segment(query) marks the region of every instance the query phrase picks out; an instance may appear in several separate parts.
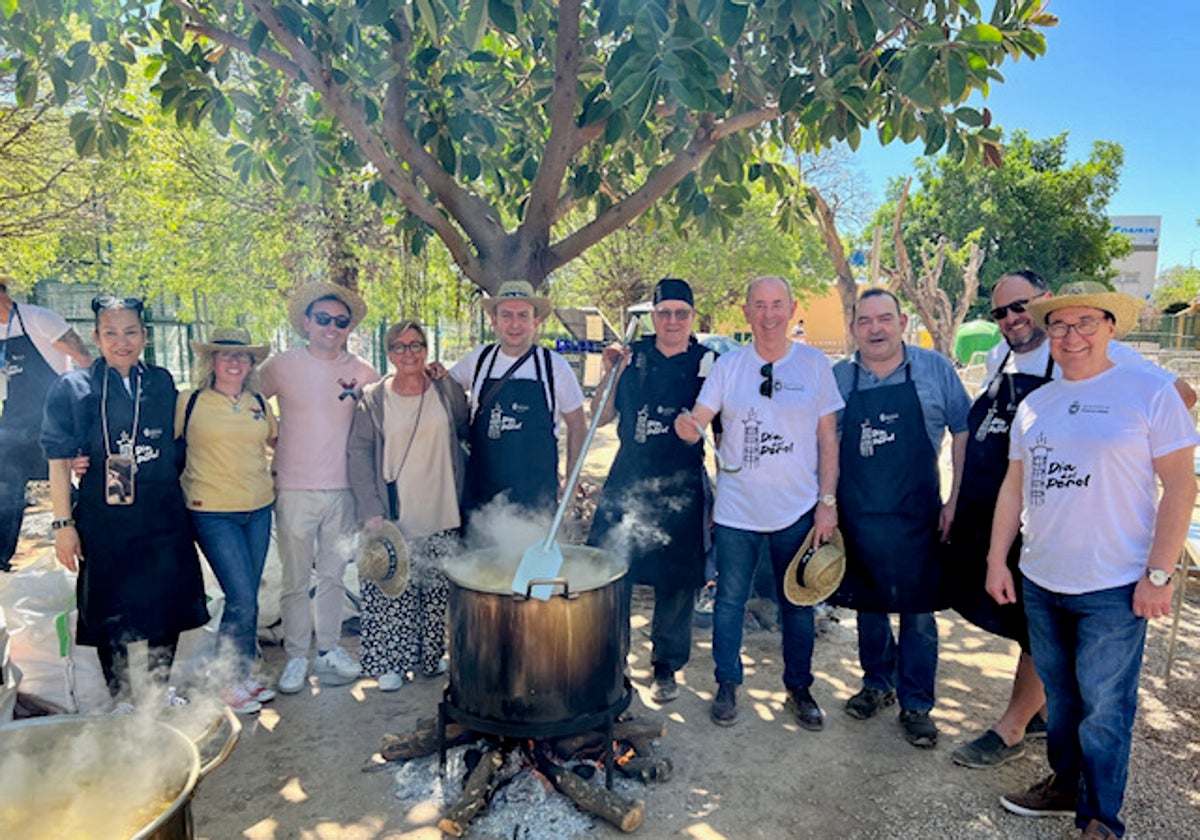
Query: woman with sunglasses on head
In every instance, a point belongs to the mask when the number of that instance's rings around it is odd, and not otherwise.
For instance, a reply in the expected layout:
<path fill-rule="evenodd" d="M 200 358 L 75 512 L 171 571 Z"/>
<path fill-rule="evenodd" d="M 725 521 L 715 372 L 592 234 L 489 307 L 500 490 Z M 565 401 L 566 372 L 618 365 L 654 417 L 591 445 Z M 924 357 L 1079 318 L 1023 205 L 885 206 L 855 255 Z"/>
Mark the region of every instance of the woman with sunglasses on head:
<path fill-rule="evenodd" d="M 462 387 L 448 377 L 434 381 L 425 374 L 428 343 L 424 327 L 409 318 L 387 328 L 384 343 L 395 372 L 366 387 L 356 409 L 349 441 L 349 476 L 358 519 L 369 532 L 378 531 L 387 519 L 395 524 L 408 542 L 411 566 L 407 585 L 397 598 L 389 598 L 372 580 L 362 579 L 362 666 L 364 675 L 377 677 L 381 691 L 398 690 L 409 672 L 435 676 L 444 670 L 445 624 L 448 584 L 440 561 L 456 549 L 463 484 L 463 444 L 469 432 L 467 401 Z"/>
<path fill-rule="evenodd" d="M 212 676 L 223 683 L 219 695 L 235 712 L 249 714 L 274 697 L 274 692 L 252 678 L 251 671 L 257 654 L 256 639 L 259 588 L 269 544 L 273 504 L 275 496 L 268 455 L 277 437 L 277 426 L 270 407 L 256 389 L 258 367 L 270 353 L 266 345 L 252 345 L 249 332 L 243 328 L 213 330 L 210 342 L 190 342 L 196 359 L 192 379 L 197 388 L 179 394 L 175 416 L 175 437 L 185 444 L 186 464 L 180 478 L 199 544 L 226 596 L 219 631 L 221 663 L 214 666 Z"/>
<path fill-rule="evenodd" d="M 118 711 L 130 711 L 133 699 L 128 660 L 128 644 L 148 640 L 150 677 L 172 706 L 182 701 L 166 688 L 179 634 L 208 621 L 200 569 L 176 468 L 173 423 L 177 392 L 169 371 L 140 361 L 147 340 L 143 303 L 139 299 L 99 297 L 91 304 L 96 317 L 93 336 L 102 356 L 89 368 L 63 374 L 48 393 L 40 441 L 49 461 L 56 555 L 62 564 L 77 574 L 78 644 L 96 646 L 108 688 Z M 72 461 L 80 456 L 86 466 L 77 493 L 71 489 Z"/>

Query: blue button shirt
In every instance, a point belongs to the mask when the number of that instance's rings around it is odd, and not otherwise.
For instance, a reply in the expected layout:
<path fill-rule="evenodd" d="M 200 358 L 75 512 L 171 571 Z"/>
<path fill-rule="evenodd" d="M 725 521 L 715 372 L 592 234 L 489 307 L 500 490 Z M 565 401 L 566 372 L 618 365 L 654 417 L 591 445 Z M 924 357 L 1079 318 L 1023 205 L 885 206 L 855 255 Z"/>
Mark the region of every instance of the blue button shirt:
<path fill-rule="evenodd" d="M 904 361 L 893 371 L 882 379 L 877 377 L 862 363 L 858 352 L 837 362 L 833 367 L 834 376 L 843 399 L 847 399 L 854 385 L 854 372 L 858 368 L 858 389 L 862 390 L 904 383 L 907 369 L 911 369 L 928 436 L 935 452 L 939 452 L 945 430 L 949 430 L 952 434 L 966 431 L 970 401 L 967 393 L 951 363 L 940 353 L 904 344 Z M 838 416 L 839 432 L 842 414 L 839 410 Z"/>

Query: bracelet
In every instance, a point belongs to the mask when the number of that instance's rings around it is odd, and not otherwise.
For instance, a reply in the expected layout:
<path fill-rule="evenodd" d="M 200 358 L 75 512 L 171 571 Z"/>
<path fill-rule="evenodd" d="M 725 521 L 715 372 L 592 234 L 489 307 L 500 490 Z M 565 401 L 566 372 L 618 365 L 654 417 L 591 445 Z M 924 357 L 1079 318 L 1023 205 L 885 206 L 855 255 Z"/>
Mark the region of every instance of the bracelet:
<path fill-rule="evenodd" d="M 56 532 L 67 527 L 75 527 L 75 520 L 72 518 L 66 518 L 62 519 L 53 520 L 50 526 L 52 531 Z"/>

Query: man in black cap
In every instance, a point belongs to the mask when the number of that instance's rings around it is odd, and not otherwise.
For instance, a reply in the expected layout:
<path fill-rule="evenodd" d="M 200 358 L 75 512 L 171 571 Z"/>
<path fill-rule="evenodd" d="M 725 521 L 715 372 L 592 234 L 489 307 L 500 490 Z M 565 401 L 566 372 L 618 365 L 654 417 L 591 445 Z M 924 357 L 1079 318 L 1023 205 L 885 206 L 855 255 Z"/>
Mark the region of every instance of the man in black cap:
<path fill-rule="evenodd" d="M 674 418 L 693 404 L 717 354 L 699 344 L 691 333 L 695 316 L 693 290 L 683 279 L 663 278 L 654 287 L 652 317 L 656 333 L 625 348 L 616 343 L 604 350 L 605 375 L 618 366 L 615 398 L 601 408 L 599 391 L 592 397 L 592 414 L 602 410 L 599 423 L 608 423 L 618 415 L 619 450 L 610 471 L 594 517 L 589 543 L 632 557 L 627 583 L 654 586 L 655 606 L 651 628 L 653 679 L 651 698 L 660 704 L 675 699 L 680 692 L 674 675 L 689 661 L 695 589 L 704 585 L 705 474 L 703 448 L 683 442 L 673 433 Z"/>

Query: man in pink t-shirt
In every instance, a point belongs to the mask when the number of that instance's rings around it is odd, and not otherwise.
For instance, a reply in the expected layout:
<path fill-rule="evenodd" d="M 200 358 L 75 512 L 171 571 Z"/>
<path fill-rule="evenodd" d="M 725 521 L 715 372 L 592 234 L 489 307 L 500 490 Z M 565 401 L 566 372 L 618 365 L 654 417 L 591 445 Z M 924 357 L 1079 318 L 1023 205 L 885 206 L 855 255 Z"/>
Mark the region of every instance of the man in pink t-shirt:
<path fill-rule="evenodd" d="M 295 330 L 307 338 L 307 345 L 274 356 L 262 365 L 262 394 L 277 398 L 281 420 L 273 467 L 277 493 L 276 524 L 282 570 L 281 611 L 287 663 L 277 685 L 282 693 L 299 693 L 306 681 L 314 631 L 317 651 L 314 670 L 326 683 L 341 684 L 357 679 L 362 669 L 339 644 L 345 568 L 351 556 L 354 508 L 347 472 L 347 443 L 355 407 L 365 385 L 380 378 L 377 372 L 363 359 L 345 350 L 347 337 L 366 315 L 366 304 L 351 289 L 329 283 L 311 283 L 297 289 L 289 302 L 289 318 Z M 317 577 L 315 597 L 308 597 L 313 569 Z"/>

